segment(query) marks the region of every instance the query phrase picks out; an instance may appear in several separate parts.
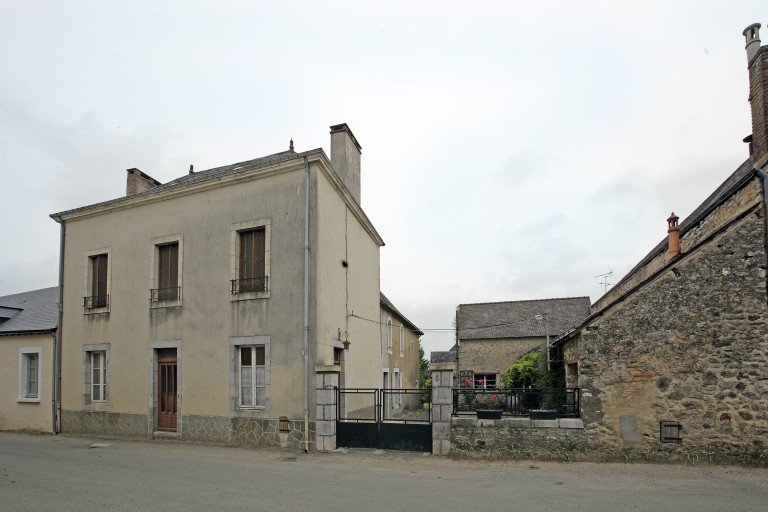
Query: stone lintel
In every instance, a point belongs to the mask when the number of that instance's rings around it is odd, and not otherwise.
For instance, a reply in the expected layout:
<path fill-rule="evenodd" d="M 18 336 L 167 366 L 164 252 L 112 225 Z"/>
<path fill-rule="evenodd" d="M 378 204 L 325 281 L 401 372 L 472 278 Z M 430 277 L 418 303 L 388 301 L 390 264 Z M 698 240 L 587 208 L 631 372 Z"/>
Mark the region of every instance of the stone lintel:
<path fill-rule="evenodd" d="M 453 371 L 457 368 L 455 362 L 443 362 L 441 363 L 430 363 L 429 368 L 430 371 Z"/>
<path fill-rule="evenodd" d="M 315 373 L 340 373 L 341 369 L 340 365 L 315 365 Z"/>

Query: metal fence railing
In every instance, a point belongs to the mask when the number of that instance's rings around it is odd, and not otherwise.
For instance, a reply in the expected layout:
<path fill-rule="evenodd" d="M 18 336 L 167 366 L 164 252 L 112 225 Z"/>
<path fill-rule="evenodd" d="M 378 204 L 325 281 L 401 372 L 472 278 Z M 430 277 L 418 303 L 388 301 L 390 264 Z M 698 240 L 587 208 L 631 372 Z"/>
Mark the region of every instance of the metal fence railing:
<path fill-rule="evenodd" d="M 526 388 L 504 389 L 486 389 L 460 388 L 453 390 L 453 416 L 474 414 L 478 411 L 501 411 L 504 416 L 530 416 L 532 411 L 547 411 L 558 417 L 573 418 L 579 418 L 580 402 L 580 388 Z"/>

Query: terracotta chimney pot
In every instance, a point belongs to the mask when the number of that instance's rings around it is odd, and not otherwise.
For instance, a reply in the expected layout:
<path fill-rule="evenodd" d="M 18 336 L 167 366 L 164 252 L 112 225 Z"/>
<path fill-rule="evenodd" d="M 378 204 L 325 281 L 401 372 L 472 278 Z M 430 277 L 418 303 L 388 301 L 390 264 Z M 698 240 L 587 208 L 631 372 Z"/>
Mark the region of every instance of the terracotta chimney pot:
<path fill-rule="evenodd" d="M 670 260 L 680 255 L 680 249 L 679 228 L 678 223 L 679 217 L 672 212 L 670 216 L 667 220 L 668 224 L 668 256 Z"/>

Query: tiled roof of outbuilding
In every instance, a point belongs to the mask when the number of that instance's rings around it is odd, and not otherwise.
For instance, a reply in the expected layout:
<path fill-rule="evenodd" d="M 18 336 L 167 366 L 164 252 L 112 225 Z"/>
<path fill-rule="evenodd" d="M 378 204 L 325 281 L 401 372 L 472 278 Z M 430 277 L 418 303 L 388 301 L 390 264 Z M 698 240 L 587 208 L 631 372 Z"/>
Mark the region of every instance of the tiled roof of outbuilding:
<path fill-rule="evenodd" d="M 467 304 L 459 305 L 457 312 L 457 327 L 460 340 L 531 337 L 558 335 L 577 325 L 590 314 L 590 297 L 574 297 L 489 303 Z M 546 319 L 537 320 L 537 315 L 546 315 Z"/>
<path fill-rule="evenodd" d="M 52 287 L 38 290 L 0 297 L 0 317 L 8 319 L 0 323 L 0 336 L 14 334 L 26 334 L 42 332 L 50 332 L 56 329 L 58 322 L 58 287 Z"/>

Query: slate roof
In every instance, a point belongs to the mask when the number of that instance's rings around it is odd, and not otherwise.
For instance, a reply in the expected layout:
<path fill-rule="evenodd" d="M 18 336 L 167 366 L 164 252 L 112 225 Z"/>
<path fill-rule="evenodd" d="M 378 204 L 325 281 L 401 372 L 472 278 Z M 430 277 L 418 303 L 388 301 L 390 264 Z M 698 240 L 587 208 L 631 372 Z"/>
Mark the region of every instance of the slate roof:
<path fill-rule="evenodd" d="M 489 303 L 467 304 L 459 305 L 457 311 L 457 327 L 460 340 L 532 337 L 551 335 L 556 336 L 579 324 L 590 315 L 590 297 L 574 297 Z M 536 315 L 546 314 L 546 320 L 537 320 Z"/>
<path fill-rule="evenodd" d="M 407 319 L 391 302 L 384 294 L 380 292 L 380 303 L 401 318 L 403 323 L 411 330 L 415 332 L 420 336 L 424 334 L 418 327 Z"/>
<path fill-rule="evenodd" d="M 57 328 L 58 320 L 58 308 L 57 304 L 59 298 L 58 287 L 52 287 L 38 290 L 0 297 L 0 319 L 9 318 L 0 323 L 0 336 L 15 334 L 28 334 L 50 332 Z"/>
<path fill-rule="evenodd" d="M 297 153 L 291 150 L 281 152 L 259 158 L 188 174 L 176 179 L 133 195 L 121 197 L 99 203 L 57 213 L 50 215 L 54 219 L 63 215 L 87 210 L 108 205 L 131 201 L 136 198 L 155 194 L 167 190 L 215 180 L 224 176 L 247 172 L 256 168 L 284 161 L 300 158 L 311 153 L 322 151 L 318 149 L 302 153 Z"/>

